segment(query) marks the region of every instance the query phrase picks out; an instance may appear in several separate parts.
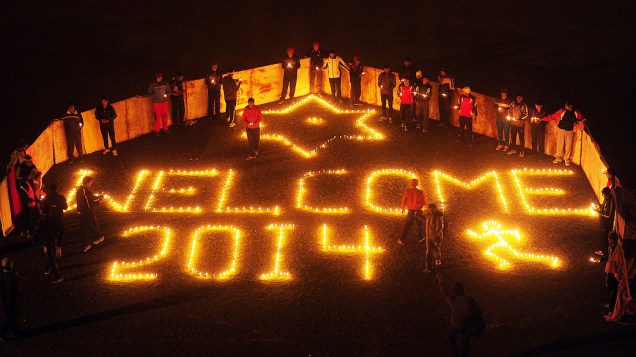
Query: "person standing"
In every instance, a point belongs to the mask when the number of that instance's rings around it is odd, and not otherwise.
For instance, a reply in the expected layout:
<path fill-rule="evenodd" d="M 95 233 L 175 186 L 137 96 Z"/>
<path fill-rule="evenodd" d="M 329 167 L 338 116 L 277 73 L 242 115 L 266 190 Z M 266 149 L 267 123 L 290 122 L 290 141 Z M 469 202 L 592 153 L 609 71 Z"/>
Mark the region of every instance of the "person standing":
<path fill-rule="evenodd" d="M 22 228 L 23 236 L 30 238 L 35 229 L 39 216 L 37 205 L 39 201 L 39 193 L 41 181 L 41 172 L 37 170 L 32 170 L 27 179 L 22 181 L 20 185 L 20 191 L 21 203 L 23 210 L 20 221 Z"/>
<path fill-rule="evenodd" d="M 495 104 L 495 108 L 497 111 L 496 122 L 498 137 L 498 144 L 496 148 L 497 151 L 503 149 L 504 152 L 508 151 L 510 143 L 510 122 L 508 118 L 509 116 L 510 100 L 508 97 L 508 93 L 506 89 L 502 89 L 498 98 L 496 98 Z"/>
<path fill-rule="evenodd" d="M 429 102 L 432 95 L 432 86 L 430 85 L 428 77 L 422 75 L 422 71 L 416 71 L 416 78 L 414 88 L 414 97 L 416 109 L 415 112 L 415 116 L 417 120 L 417 129 L 421 128 L 423 133 L 428 132 L 429 120 Z"/>
<path fill-rule="evenodd" d="M 211 71 L 207 76 L 205 80 L 206 85 L 208 90 L 208 116 L 212 119 L 216 118 L 220 118 L 220 104 L 221 84 L 222 78 L 221 74 L 218 69 L 218 63 L 212 63 L 210 67 Z"/>
<path fill-rule="evenodd" d="M 473 138 L 472 125 L 473 119 L 477 116 L 476 98 L 470 94 L 471 90 L 469 86 L 463 88 L 464 94 L 461 95 L 458 101 L 457 107 L 459 111 L 459 129 L 460 133 L 459 135 L 460 139 L 456 142 L 460 142 L 464 141 L 464 134 L 467 130 L 470 142 L 470 146 L 472 146 L 474 141 Z"/>
<path fill-rule="evenodd" d="M 348 70 L 347 64 L 343 61 L 341 57 L 336 55 L 335 51 L 333 49 L 329 51 L 329 56 L 324 60 L 324 64 L 323 69 L 327 70 L 327 75 L 329 79 L 330 87 L 333 99 L 338 101 L 342 104 L 341 85 L 341 68 Z"/>
<path fill-rule="evenodd" d="M 353 63 L 349 65 L 350 79 L 351 88 L 350 101 L 350 106 L 358 106 L 362 105 L 360 101 L 361 93 L 361 78 L 364 74 L 364 69 L 362 65 L 358 56 L 353 56 Z"/>
<path fill-rule="evenodd" d="M 102 136 L 104 148 L 102 154 L 108 154 L 110 151 L 114 157 L 118 155 L 116 147 L 117 143 L 116 144 L 114 121 L 117 116 L 116 112 L 113 106 L 109 103 L 109 99 L 105 96 L 101 98 L 100 104 L 95 111 L 95 118 L 99 121 L 100 127 L 100 131 Z M 109 147 L 109 136 L 111 145 Z"/>
<path fill-rule="evenodd" d="M 524 158 L 525 142 L 525 128 L 526 120 L 529 114 L 529 111 L 522 94 L 518 94 L 515 101 L 510 104 L 509 114 L 511 118 L 510 123 L 510 150 L 506 153 L 509 155 L 519 152 L 519 157 Z M 517 145 L 517 137 L 518 135 L 519 145 Z"/>
<path fill-rule="evenodd" d="M 41 204 L 42 207 L 46 207 L 49 211 L 51 216 L 56 220 L 60 229 L 60 235 L 58 240 L 58 244 L 60 248 L 63 246 L 65 229 L 64 218 L 64 211 L 68 209 L 68 205 L 66 197 L 62 195 L 57 192 L 57 183 L 52 183 L 46 187 L 48 187 L 47 193 L 46 191 L 46 196 L 42 199 Z"/>
<path fill-rule="evenodd" d="M 382 116 L 379 121 L 389 120 L 389 124 L 393 122 L 393 92 L 396 85 L 396 79 L 395 74 L 392 73 L 389 64 L 383 66 L 384 71 L 378 76 L 378 80 L 377 85 L 380 89 L 382 106 Z"/>
<path fill-rule="evenodd" d="M 234 71 L 230 69 L 222 81 L 222 86 L 224 94 L 224 98 L 226 105 L 226 120 L 229 124 L 229 127 L 235 127 L 235 112 L 236 108 L 237 94 L 241 84 L 241 80 L 235 80 L 233 77 Z"/>
<path fill-rule="evenodd" d="M 83 155 L 81 131 L 84 124 L 83 116 L 76 109 L 74 103 L 69 103 L 65 114 L 62 119 L 64 123 L 67 145 L 67 154 L 69 162 L 73 163 L 75 158 L 74 154 L 77 149 L 78 158 Z"/>
<path fill-rule="evenodd" d="M 316 94 L 322 93 L 322 86 L 323 82 L 322 77 L 322 70 L 324 63 L 324 51 L 320 47 L 320 43 L 317 41 L 315 41 L 312 47 L 309 51 L 307 55 L 310 59 L 310 92 Z"/>
<path fill-rule="evenodd" d="M 408 131 L 408 123 L 410 122 L 411 118 L 413 102 L 413 88 L 410 83 L 410 79 L 406 76 L 402 81 L 402 82 L 399 86 L 398 91 L 398 95 L 400 98 L 401 127 L 404 131 Z"/>
<path fill-rule="evenodd" d="M 553 163 L 559 163 L 565 161 L 565 166 L 570 166 L 573 145 L 574 133 L 574 129 L 578 126 L 583 125 L 586 119 L 577 111 L 574 110 L 574 103 L 567 99 L 563 108 L 554 113 L 540 119 L 547 122 L 555 120 L 558 120 L 558 124 L 556 156 Z"/>
<path fill-rule="evenodd" d="M 177 71 L 175 75 L 170 84 L 171 86 L 171 96 L 170 96 L 172 107 L 172 114 L 173 124 L 176 126 L 181 126 L 185 124 L 184 120 L 185 114 L 184 89 L 184 76 L 181 71 Z"/>
<path fill-rule="evenodd" d="M 407 215 L 404 227 L 401 235 L 398 241 L 398 245 L 403 245 L 407 237 L 414 220 L 417 220 L 417 228 L 418 242 L 422 241 L 424 236 L 422 222 L 421 224 L 422 214 L 422 209 L 426 203 L 426 199 L 423 191 L 418 189 L 417 187 L 419 183 L 417 179 L 411 179 L 411 187 L 405 190 L 401 203 L 401 211 L 403 214 L 406 207 L 407 211 Z"/>
<path fill-rule="evenodd" d="M 422 221 L 426 242 L 425 267 L 424 272 L 429 273 L 433 271 L 433 267 L 441 266 L 441 245 L 444 235 L 444 230 L 445 226 L 444 222 L 443 213 L 436 209 L 436 204 L 431 203 L 424 214 Z"/>
<path fill-rule="evenodd" d="M 601 242 L 599 250 L 594 251 L 596 254 L 602 257 L 607 257 L 607 239 L 609 232 L 613 230 L 614 219 L 616 204 L 612 196 L 610 188 L 604 187 L 601 192 L 603 197 L 603 200 L 600 206 L 596 206 L 594 207 L 599 216 L 599 222 L 601 233 Z"/>
<path fill-rule="evenodd" d="M 448 75 L 446 68 L 441 68 L 438 77 L 439 88 L 438 89 L 438 104 L 440 116 L 440 126 L 450 126 L 451 106 L 453 98 L 453 93 L 455 89 L 454 79 Z"/>
<path fill-rule="evenodd" d="M 403 83 L 405 79 L 409 79 L 410 83 L 414 83 L 416 76 L 415 77 L 415 72 L 412 66 L 412 62 L 410 58 L 406 57 L 403 61 L 403 64 L 400 68 L 398 74 L 399 80 Z"/>
<path fill-rule="evenodd" d="M 92 248 L 89 237 L 92 236 L 94 240 L 92 243 L 96 245 L 104 241 L 104 237 L 101 233 L 98 225 L 96 221 L 95 208 L 102 199 L 102 196 L 96 197 L 90 189 L 93 184 L 93 177 L 87 176 L 82 179 L 82 185 L 78 188 L 76 192 L 77 212 L 80 218 L 80 225 L 82 236 L 83 252 L 85 253 Z"/>
<path fill-rule="evenodd" d="M 147 96 L 152 96 L 154 117 L 154 130 L 155 136 L 159 136 L 159 132 L 163 126 L 163 133 L 169 134 L 168 125 L 168 97 L 171 93 L 170 85 L 165 80 L 164 82 L 162 73 L 157 73 L 155 76 L 155 81 L 150 83 L 147 92 Z"/>
<path fill-rule="evenodd" d="M 531 126 L 532 148 L 532 153 L 544 153 L 545 149 L 545 128 L 547 123 L 540 119 L 546 116 L 546 112 L 541 101 L 537 101 L 537 102 L 531 112 Z"/>
<path fill-rule="evenodd" d="M 246 131 L 250 152 L 246 159 L 247 160 L 255 159 L 259 155 L 258 148 L 260 137 L 260 123 L 263 118 L 260 108 L 256 107 L 254 98 L 248 98 L 248 104 L 243 111 L 242 120 L 246 127 Z"/>
<path fill-rule="evenodd" d="M 2 270 L 0 277 L 0 299 L 2 303 L 4 318 L 3 324 L 0 327 L 0 340 L 17 337 L 19 333 L 18 314 L 18 283 L 26 281 L 25 276 L 14 270 L 14 260 L 10 257 L 6 257 L 1 260 Z"/>
<path fill-rule="evenodd" d="M 284 73 L 283 78 L 283 85 L 279 104 L 283 103 L 287 95 L 288 86 L 289 88 L 289 98 L 291 101 L 294 97 L 297 78 L 297 72 L 300 67 L 300 61 L 298 57 L 294 54 L 295 50 L 292 46 L 287 49 L 287 56 L 282 60 L 281 65 Z"/>
<path fill-rule="evenodd" d="M 62 231 L 58 221 L 50 214 L 50 207 L 42 205 L 40 208 L 40 212 L 42 217 L 38 222 L 34 235 L 34 242 L 42 245 L 45 254 L 47 258 L 44 273 L 47 275 L 51 274 L 52 282 L 55 283 L 59 283 L 64 280 L 59 270 L 57 259 L 61 254 L 61 248 L 60 239 Z"/>

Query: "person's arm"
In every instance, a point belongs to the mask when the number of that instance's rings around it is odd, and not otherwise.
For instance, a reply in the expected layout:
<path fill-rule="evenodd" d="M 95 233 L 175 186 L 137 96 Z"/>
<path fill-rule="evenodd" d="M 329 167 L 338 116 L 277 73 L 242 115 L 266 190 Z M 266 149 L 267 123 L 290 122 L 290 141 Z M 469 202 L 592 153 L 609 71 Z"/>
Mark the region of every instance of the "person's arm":
<path fill-rule="evenodd" d="M 440 233 L 439 231 L 440 238 L 444 238 L 444 235 L 445 223 L 443 215 L 441 215 L 440 218 Z"/>
<path fill-rule="evenodd" d="M 346 70 L 346 71 L 350 72 L 349 66 L 347 64 L 342 58 L 339 58 L 338 62 L 340 66 Z"/>
<path fill-rule="evenodd" d="M 407 201 L 407 196 L 408 190 L 405 190 L 401 203 L 401 209 L 402 213 L 404 213 L 404 209 L 406 205 Z"/>
<path fill-rule="evenodd" d="M 540 120 L 545 121 L 547 122 L 552 121 L 560 117 L 564 109 L 561 109 L 556 112 L 545 117 Z"/>
<path fill-rule="evenodd" d="M 295 60 L 295 64 L 294 69 L 296 70 L 300 69 L 301 65 L 300 58 L 298 56 L 294 56 Z"/>
<path fill-rule="evenodd" d="M 454 78 L 450 76 L 448 76 L 449 82 L 450 90 L 455 90 L 455 85 Z"/>
<path fill-rule="evenodd" d="M 377 86 L 380 88 L 382 88 L 381 80 L 382 76 L 382 72 L 379 76 L 378 74 L 377 82 Z"/>
<path fill-rule="evenodd" d="M 263 117 L 260 108 L 256 108 L 256 113 L 257 117 L 254 123 L 254 124 L 258 124 L 262 121 Z"/>
<path fill-rule="evenodd" d="M 477 103 L 476 97 L 473 96 L 472 98 L 473 104 L 473 108 L 472 113 L 473 111 L 473 117 L 477 117 L 478 114 Z M 527 112 L 526 115 L 527 117 Z"/>
<path fill-rule="evenodd" d="M 84 120 L 80 112 L 76 113 L 78 114 L 79 124 L 80 128 L 83 127 L 84 123 Z"/>
<path fill-rule="evenodd" d="M 527 118 L 529 113 L 528 112 L 528 108 L 526 104 L 524 104 L 521 109 L 521 117 L 520 119 L 525 121 Z"/>
<path fill-rule="evenodd" d="M 244 108 L 241 118 L 242 122 L 247 126 L 249 122 L 247 118 L 247 111 L 249 110 L 247 107 L 245 110 Z"/>
<path fill-rule="evenodd" d="M 153 95 L 155 90 L 155 88 L 154 83 L 151 82 L 148 87 L 148 89 L 144 96 L 144 97 L 148 97 Z"/>
<path fill-rule="evenodd" d="M 110 121 L 114 121 L 116 119 L 117 115 L 115 108 L 111 105 L 109 103 L 108 107 L 110 110 L 110 115 L 109 119 Z"/>
<path fill-rule="evenodd" d="M 396 78 L 394 74 L 390 73 L 389 80 L 389 91 L 392 92 L 396 85 Z"/>

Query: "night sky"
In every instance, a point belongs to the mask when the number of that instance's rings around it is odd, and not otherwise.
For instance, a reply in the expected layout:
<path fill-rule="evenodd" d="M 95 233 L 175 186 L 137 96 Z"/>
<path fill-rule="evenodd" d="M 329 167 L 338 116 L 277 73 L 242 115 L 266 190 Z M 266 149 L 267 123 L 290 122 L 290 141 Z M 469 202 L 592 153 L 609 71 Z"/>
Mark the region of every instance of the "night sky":
<path fill-rule="evenodd" d="M 334 49 L 347 60 L 357 53 L 365 64 L 377 68 L 388 62 L 396 69 L 405 55 L 411 57 L 415 65 L 434 77 L 441 65 L 447 67 L 459 86 L 470 85 L 474 91 L 494 96 L 502 86 L 508 88 L 512 95 L 522 91 L 530 103 L 543 98 L 550 112 L 558 109 L 565 98 L 572 98 L 588 121 L 592 134 L 600 143 L 607 160 L 630 188 L 636 185 L 636 173 L 631 156 L 636 150 L 634 114 L 636 110 L 634 86 L 636 51 L 633 45 L 636 29 L 630 21 L 635 9 L 633 2 L 623 1 L 585 5 L 579 1 L 496 2 L 492 1 L 409 1 L 387 2 L 351 1 L 237 2 L 197 1 L 180 2 L 163 0 L 126 2 L 88 1 L 55 2 L 33 1 L 5 1 L 1 10 L 2 48 L 0 55 L 5 89 L 2 98 L 3 129 L 0 135 L 0 154 L 6 157 L 20 138 L 33 141 L 52 119 L 60 116 L 69 100 L 75 102 L 79 110 L 92 109 L 103 94 L 115 101 L 143 93 L 154 72 L 161 71 L 169 76 L 180 69 L 191 79 L 203 77 L 211 61 L 218 61 L 222 70 L 251 68 L 278 62 L 291 44 L 303 55 L 317 38 L 324 49 Z"/>

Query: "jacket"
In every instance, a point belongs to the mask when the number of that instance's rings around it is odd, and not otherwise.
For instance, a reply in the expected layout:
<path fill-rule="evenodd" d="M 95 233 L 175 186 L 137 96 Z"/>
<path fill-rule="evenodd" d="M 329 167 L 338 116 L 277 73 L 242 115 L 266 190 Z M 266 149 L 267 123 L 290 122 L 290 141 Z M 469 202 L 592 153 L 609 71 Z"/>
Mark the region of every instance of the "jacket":
<path fill-rule="evenodd" d="M 298 57 L 294 55 L 291 57 L 287 56 L 283 59 L 281 63 L 281 67 L 284 71 L 284 77 L 287 78 L 294 78 L 297 76 L 297 72 L 300 67 L 300 61 Z"/>
<path fill-rule="evenodd" d="M 170 85 L 165 81 L 162 80 L 161 82 L 154 81 L 150 83 L 148 88 L 147 95 L 153 97 L 153 103 L 163 103 L 168 101 L 168 97 L 171 93 Z"/>
<path fill-rule="evenodd" d="M 503 99 L 500 95 L 495 101 L 495 105 L 494 106 L 497 111 L 497 120 L 503 121 L 507 120 L 507 118 L 511 101 L 510 98 Z"/>
<path fill-rule="evenodd" d="M 403 105 L 409 105 L 413 104 L 413 87 L 409 85 L 408 86 L 404 84 L 399 84 L 398 94 L 400 98 L 400 104 Z"/>
<path fill-rule="evenodd" d="M 183 97 L 183 85 L 184 81 L 174 78 L 171 82 L 170 84 L 172 92 L 171 95 L 177 97 Z"/>
<path fill-rule="evenodd" d="M 477 115 L 476 98 L 470 94 L 462 94 L 458 100 L 459 116 L 464 117 L 471 118 Z"/>
<path fill-rule="evenodd" d="M 228 75 L 227 74 L 224 78 L 223 76 L 222 85 L 225 100 L 236 100 L 237 98 L 237 93 L 241 83 L 237 83 L 237 80 L 236 80 L 232 77 Z"/>
<path fill-rule="evenodd" d="M 62 195 L 56 192 L 51 192 L 42 200 L 41 205 L 49 208 L 51 216 L 59 220 L 61 223 L 63 219 L 63 214 L 64 210 L 68 209 L 68 204 L 66 198 Z"/>
<path fill-rule="evenodd" d="M 328 78 L 341 78 L 341 72 L 340 67 L 344 68 L 348 71 L 348 65 L 343 61 L 341 57 L 335 56 L 334 58 L 328 57 L 324 60 L 324 64 L 323 69 L 326 69 L 327 71 Z"/>
<path fill-rule="evenodd" d="M 254 108 L 249 108 L 248 104 L 243 111 L 242 118 L 241 118 L 243 122 L 247 128 L 254 129 L 259 128 L 261 122 L 263 118 L 261 111 L 257 106 L 252 107 Z"/>
<path fill-rule="evenodd" d="M 395 75 L 391 72 L 385 73 L 387 72 L 382 72 L 378 77 L 378 84 L 377 84 L 380 89 L 381 94 L 393 96 L 393 90 L 396 85 L 396 79 Z"/>
<path fill-rule="evenodd" d="M 100 120 L 100 125 L 104 125 L 113 124 L 113 122 L 117 116 L 116 112 L 113 106 L 108 103 L 105 109 L 101 104 L 96 108 L 95 113 L 95 117 L 99 122 Z M 107 123 L 102 123 L 102 120 L 106 120 L 109 122 Z"/>
<path fill-rule="evenodd" d="M 81 214 L 92 214 L 93 210 L 96 206 L 97 202 L 93 193 L 86 187 L 81 186 L 77 189 L 76 194 L 77 212 Z"/>
<path fill-rule="evenodd" d="M 361 64 L 356 66 L 357 65 L 353 64 L 349 67 L 350 73 L 350 82 L 354 82 L 358 83 L 361 82 L 361 76 L 364 71 L 364 69 L 362 65 Z"/>
<path fill-rule="evenodd" d="M 542 111 L 537 111 L 536 108 L 531 110 L 531 124 L 534 125 L 540 125 L 544 126 L 548 123 L 546 122 L 541 120 L 541 118 L 545 117 L 546 113 L 544 109 L 540 110 Z"/>
<path fill-rule="evenodd" d="M 324 64 L 323 55 L 324 52 L 320 47 L 317 51 L 312 48 L 308 51 L 307 57 L 311 58 L 310 59 L 310 69 L 313 70 L 318 70 L 322 68 Z"/>
<path fill-rule="evenodd" d="M 62 235 L 62 230 L 60 226 L 58 221 L 50 215 L 44 215 L 38 222 L 33 237 L 33 241 L 46 247 L 54 247 L 58 245 L 60 236 Z"/>
<path fill-rule="evenodd" d="M 79 112 L 75 111 L 74 113 L 70 113 L 67 111 L 62 118 L 63 122 L 64 120 L 64 125 L 67 130 L 79 129 L 83 126 L 84 122 L 82 115 Z"/>
<path fill-rule="evenodd" d="M 510 103 L 509 115 L 512 117 L 510 122 L 512 126 L 521 127 L 525 127 L 525 122 L 529 114 L 527 105 L 523 102 L 519 104 L 516 100 Z"/>
<path fill-rule="evenodd" d="M 439 89 L 438 90 L 439 95 L 447 97 L 451 97 L 453 93 L 451 92 L 455 90 L 455 86 L 454 79 L 448 75 L 444 77 L 438 76 Z"/>
<path fill-rule="evenodd" d="M 427 102 L 429 101 L 432 94 L 432 86 L 428 83 L 424 84 L 420 79 L 419 82 L 416 78 L 414 89 L 415 97 L 414 97 L 417 102 Z"/>
<path fill-rule="evenodd" d="M 424 218 L 422 222 L 426 238 L 430 239 L 437 238 L 442 239 L 444 235 L 444 225 L 443 213 L 439 211 L 435 211 L 431 213 L 427 211 L 424 214 Z"/>
<path fill-rule="evenodd" d="M 583 116 L 577 111 L 568 111 L 565 109 L 560 109 L 560 110 L 541 119 L 547 122 L 549 121 L 558 120 L 558 128 L 568 131 L 573 131 L 575 124 L 577 124 L 584 120 Z"/>
<path fill-rule="evenodd" d="M 412 187 L 405 190 L 401 203 L 401 208 L 403 211 L 406 207 L 410 210 L 421 210 L 426 203 L 426 199 L 423 191 L 413 187 Z"/>
<path fill-rule="evenodd" d="M 217 71 L 209 73 L 205 79 L 205 82 L 208 88 L 208 91 L 220 91 L 221 87 L 222 77 L 218 70 Z"/>

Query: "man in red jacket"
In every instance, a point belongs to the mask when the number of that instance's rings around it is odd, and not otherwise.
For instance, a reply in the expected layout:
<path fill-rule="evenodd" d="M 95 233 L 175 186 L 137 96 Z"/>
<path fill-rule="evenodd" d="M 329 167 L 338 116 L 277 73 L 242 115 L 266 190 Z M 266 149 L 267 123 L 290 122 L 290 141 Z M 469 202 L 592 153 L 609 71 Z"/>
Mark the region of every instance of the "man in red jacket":
<path fill-rule="evenodd" d="M 398 240 L 398 244 L 403 245 L 406 238 L 415 219 L 419 220 L 418 221 L 417 227 L 418 231 L 418 243 L 424 240 L 423 228 L 421 223 L 422 213 L 422 209 L 426 203 L 426 199 L 423 191 L 419 190 L 417 187 L 419 183 L 417 179 L 411 179 L 411 187 L 405 190 L 401 203 L 401 210 L 403 214 L 405 207 L 408 209 L 406 221 L 400 239 Z"/>
<path fill-rule="evenodd" d="M 248 104 L 243 111 L 242 120 L 246 127 L 246 132 L 250 150 L 250 153 L 246 159 L 246 160 L 250 160 L 255 159 L 258 154 L 258 146 L 260 138 L 260 123 L 263 118 L 261 111 L 255 104 L 255 100 L 252 98 L 248 98 Z"/>

